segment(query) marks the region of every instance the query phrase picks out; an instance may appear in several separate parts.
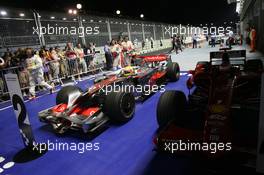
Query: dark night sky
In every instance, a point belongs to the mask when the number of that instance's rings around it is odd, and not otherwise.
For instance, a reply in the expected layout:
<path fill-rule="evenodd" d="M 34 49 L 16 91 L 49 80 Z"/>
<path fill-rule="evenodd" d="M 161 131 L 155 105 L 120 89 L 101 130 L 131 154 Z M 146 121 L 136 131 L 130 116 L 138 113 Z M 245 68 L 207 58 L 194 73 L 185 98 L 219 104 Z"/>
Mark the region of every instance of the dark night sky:
<path fill-rule="evenodd" d="M 42 2 L 38 0 L 1 0 L 1 6 L 22 7 L 38 9 L 45 10 L 66 12 L 70 7 L 75 7 L 77 1 L 83 5 L 83 10 L 90 13 L 92 12 L 96 12 L 108 14 L 114 14 L 117 9 L 119 9 L 124 17 L 127 16 L 138 18 L 142 12 L 145 16 L 145 20 L 154 21 L 173 23 L 191 24 L 195 25 L 202 23 L 222 23 L 225 21 L 233 21 L 238 19 L 238 16 L 235 12 L 235 4 L 228 5 L 226 0 L 162 0 L 158 1 L 128 0 L 43 0 Z"/>

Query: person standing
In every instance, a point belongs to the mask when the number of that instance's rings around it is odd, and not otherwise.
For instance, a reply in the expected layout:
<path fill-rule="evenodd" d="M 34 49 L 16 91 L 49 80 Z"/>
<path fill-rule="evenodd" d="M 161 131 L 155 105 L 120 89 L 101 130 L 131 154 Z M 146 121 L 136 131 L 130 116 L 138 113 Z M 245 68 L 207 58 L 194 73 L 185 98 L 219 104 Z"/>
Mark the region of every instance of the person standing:
<path fill-rule="evenodd" d="M 117 69 L 121 68 L 121 56 L 120 54 L 122 51 L 117 43 L 113 38 L 110 45 L 111 52 L 113 59 L 113 70 L 117 70 Z"/>
<path fill-rule="evenodd" d="M 129 66 L 131 63 L 131 57 L 129 55 L 134 49 L 133 43 L 129 40 L 128 36 L 125 36 L 123 42 L 121 43 L 121 47 L 123 48 L 122 52 L 123 50 L 124 61 L 124 65 Z"/>
<path fill-rule="evenodd" d="M 107 70 L 111 70 L 113 66 L 113 61 L 111 51 L 110 44 L 109 40 L 104 47 L 105 56 L 106 62 L 106 68 Z"/>
<path fill-rule="evenodd" d="M 45 50 L 41 49 L 39 52 L 39 55 L 42 60 L 43 70 L 44 76 L 44 80 L 49 82 L 52 79 L 49 72 L 50 72 L 49 64 L 49 60 L 47 59 L 47 55 Z"/>
<path fill-rule="evenodd" d="M 182 53 L 182 49 L 180 36 L 177 36 L 176 41 L 176 55 L 178 52 L 179 49 Z"/>
<path fill-rule="evenodd" d="M 29 91 L 30 95 L 29 99 L 35 99 L 36 97 L 35 90 L 36 82 L 41 86 L 45 87 L 45 88 L 50 90 L 50 93 L 53 93 L 53 86 L 52 86 L 45 82 L 44 78 L 43 67 L 42 61 L 40 57 L 36 55 L 34 55 L 33 51 L 31 48 L 27 48 L 26 51 L 26 57 L 27 55 L 26 62 L 26 67 L 29 72 L 29 83 L 30 87 Z"/>
<path fill-rule="evenodd" d="M 117 42 L 117 46 L 119 51 L 120 61 L 120 67 L 119 68 L 125 67 L 127 65 L 126 62 L 124 54 L 124 48 L 122 44 L 122 40 L 118 40 Z"/>
<path fill-rule="evenodd" d="M 77 60 L 79 68 L 80 74 L 85 73 L 87 73 L 87 66 L 86 62 L 84 58 L 84 52 L 83 48 L 82 48 L 80 43 L 79 42 L 76 46 L 76 48 L 74 49 L 76 53 L 77 57 Z M 79 78 L 80 80 L 80 75 Z"/>
<path fill-rule="evenodd" d="M 73 74 L 78 73 L 78 66 L 76 62 L 77 55 L 76 54 L 72 46 L 72 43 L 68 42 L 65 49 L 65 55 L 68 61 L 69 69 L 69 74 L 71 75 L 75 75 Z"/>
<path fill-rule="evenodd" d="M 215 33 L 214 35 L 213 33 L 211 36 L 211 47 L 215 47 L 216 37 Z"/>
<path fill-rule="evenodd" d="M 53 80 L 58 83 L 59 81 L 59 68 L 60 64 L 59 63 L 60 59 L 58 55 L 57 54 L 57 53 L 54 48 L 50 48 L 49 53 L 51 62 L 50 60 L 50 66 Z"/>
<path fill-rule="evenodd" d="M 229 48 L 232 48 L 232 46 L 234 42 L 234 35 L 233 37 L 234 34 L 232 30 L 230 30 L 228 34 L 228 42 Z"/>
<path fill-rule="evenodd" d="M 250 32 L 250 45 L 251 49 L 250 52 L 255 52 L 256 50 L 256 35 L 257 37 L 256 31 L 254 26 L 252 26 Z"/>
<path fill-rule="evenodd" d="M 172 49 L 168 52 L 170 53 L 174 50 L 175 50 L 177 54 L 176 47 L 176 35 L 174 35 L 171 37 Z"/>
<path fill-rule="evenodd" d="M 197 34 L 194 34 L 192 38 L 193 42 L 193 48 L 197 48 L 198 37 Z"/>

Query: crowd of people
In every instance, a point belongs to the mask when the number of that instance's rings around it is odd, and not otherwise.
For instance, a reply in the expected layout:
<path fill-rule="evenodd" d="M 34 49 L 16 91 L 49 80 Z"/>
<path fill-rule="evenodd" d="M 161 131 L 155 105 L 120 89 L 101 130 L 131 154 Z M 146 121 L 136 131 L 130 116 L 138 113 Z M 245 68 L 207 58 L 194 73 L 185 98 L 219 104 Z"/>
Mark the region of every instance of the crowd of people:
<path fill-rule="evenodd" d="M 29 96 L 30 99 L 34 99 L 36 96 L 35 90 L 37 85 L 42 88 L 49 89 L 52 94 L 56 83 L 59 83 L 59 78 L 63 77 L 74 76 L 80 79 L 88 73 L 88 70 L 94 70 L 95 66 L 94 61 L 93 62 L 96 52 L 94 43 L 89 43 L 85 48 L 78 42 L 74 48 L 72 43 L 68 42 L 63 50 L 58 46 L 47 49 L 45 46 L 40 48 L 40 50 L 35 50 L 31 48 L 20 48 L 13 52 L 8 49 L 7 50 L 2 57 L 0 61 L 0 68 L 2 76 L 0 82 L 1 89 L 3 86 L 3 74 L 10 72 L 16 72 L 18 75 L 23 94 Z M 134 45 L 126 35 L 124 38 L 120 37 L 117 39 L 113 39 L 104 46 L 106 69 L 109 70 L 116 70 L 131 64 L 131 55 L 134 51 Z"/>
<path fill-rule="evenodd" d="M 76 75 L 81 80 L 81 75 L 85 75 L 89 68 L 94 68 L 93 59 L 95 55 L 95 43 L 89 43 L 84 49 L 79 42 L 75 47 L 69 41 L 63 50 L 58 46 L 47 49 L 45 46 L 40 48 L 40 50 L 35 50 L 31 48 L 20 48 L 13 52 L 8 49 L 7 50 L 2 57 L 0 61 L 1 78 L 0 82 L 1 90 L 3 87 L 3 74 L 10 72 L 17 73 L 19 78 L 21 88 L 23 89 L 29 86 L 29 90 L 21 90 L 25 93 L 28 92 L 29 98 L 35 98 L 36 94 L 35 91 L 36 83 L 40 86 L 50 90 L 51 94 L 54 90 L 54 85 L 59 82 L 59 78 L 62 77 L 72 76 Z"/>

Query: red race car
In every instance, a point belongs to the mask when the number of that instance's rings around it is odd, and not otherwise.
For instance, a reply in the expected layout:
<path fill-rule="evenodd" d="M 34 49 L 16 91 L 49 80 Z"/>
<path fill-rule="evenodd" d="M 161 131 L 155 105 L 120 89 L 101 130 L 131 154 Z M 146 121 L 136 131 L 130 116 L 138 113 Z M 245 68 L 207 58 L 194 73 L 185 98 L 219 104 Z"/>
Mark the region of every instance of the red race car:
<path fill-rule="evenodd" d="M 157 107 L 157 121 L 159 125 L 159 130 L 157 135 L 154 140 L 158 150 L 173 153 L 205 153 L 205 155 L 212 157 L 218 157 L 232 151 L 238 150 L 242 147 L 251 148 L 256 148 L 260 98 L 261 75 L 263 67 L 262 60 L 246 60 L 246 50 L 226 50 L 210 53 L 210 62 L 198 62 L 194 71 L 189 71 L 192 75 L 187 82 L 188 89 L 195 88 L 192 93 L 189 93 L 188 100 L 182 91 L 165 91 L 160 98 Z"/>
<path fill-rule="evenodd" d="M 150 56 L 137 58 L 141 66 L 130 66 L 97 78 L 94 85 L 84 92 L 79 88 L 75 86 L 64 86 L 58 93 L 56 99 L 56 106 L 50 108 L 39 112 L 39 117 L 40 121 L 50 124 L 57 133 L 63 134 L 70 129 L 75 130 L 81 130 L 85 133 L 89 132 L 93 132 L 103 126 L 111 120 L 115 122 L 122 123 L 128 122 L 133 117 L 135 109 L 135 97 L 144 97 L 151 94 L 155 90 L 156 92 L 165 81 L 177 81 L 179 78 L 180 72 L 178 64 L 171 62 L 170 56 L 164 55 L 159 55 L 157 56 Z"/>

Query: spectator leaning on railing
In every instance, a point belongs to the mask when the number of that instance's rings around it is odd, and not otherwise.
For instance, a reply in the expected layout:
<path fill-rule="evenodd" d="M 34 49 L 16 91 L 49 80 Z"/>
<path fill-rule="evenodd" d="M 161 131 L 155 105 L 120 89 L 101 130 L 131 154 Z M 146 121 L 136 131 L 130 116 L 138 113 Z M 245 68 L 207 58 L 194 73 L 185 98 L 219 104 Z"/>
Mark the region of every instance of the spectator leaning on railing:
<path fill-rule="evenodd" d="M 50 66 L 52 77 L 55 81 L 55 82 L 59 82 L 59 61 L 60 59 L 58 55 L 57 54 L 57 53 L 54 48 L 50 48 L 49 52 Z"/>
<path fill-rule="evenodd" d="M 29 99 L 34 99 L 36 94 L 35 95 L 35 91 L 36 81 L 40 85 L 50 90 L 50 93 L 53 93 L 53 86 L 52 86 L 45 82 L 43 74 L 43 67 L 41 58 L 37 55 L 34 55 L 33 51 L 31 48 L 27 48 L 26 51 L 26 57 L 27 55 L 26 63 L 26 67 L 29 72 L 29 81 L 30 87 L 29 92 L 30 94 Z"/>
<path fill-rule="evenodd" d="M 39 51 L 39 55 L 42 60 L 43 68 L 44 77 L 45 81 L 51 81 L 50 70 L 49 65 L 49 61 L 47 57 L 46 51 L 42 49 Z"/>
<path fill-rule="evenodd" d="M 72 75 L 78 73 L 78 66 L 76 62 L 77 55 L 76 54 L 72 46 L 72 43 L 68 42 L 65 49 L 65 55 L 68 61 L 69 69 L 69 73 Z"/>
<path fill-rule="evenodd" d="M 80 43 L 78 43 L 75 49 L 74 49 L 76 53 L 77 57 L 77 58 L 80 74 L 85 73 L 87 73 L 87 65 L 84 58 L 84 52 L 83 48 L 82 48 Z"/>
<path fill-rule="evenodd" d="M 95 51 L 95 44 L 93 43 L 89 43 L 84 50 L 84 54 L 87 55 L 87 59 L 85 60 L 87 60 L 87 64 L 90 69 L 94 69 L 95 67 L 94 63 Z"/>

